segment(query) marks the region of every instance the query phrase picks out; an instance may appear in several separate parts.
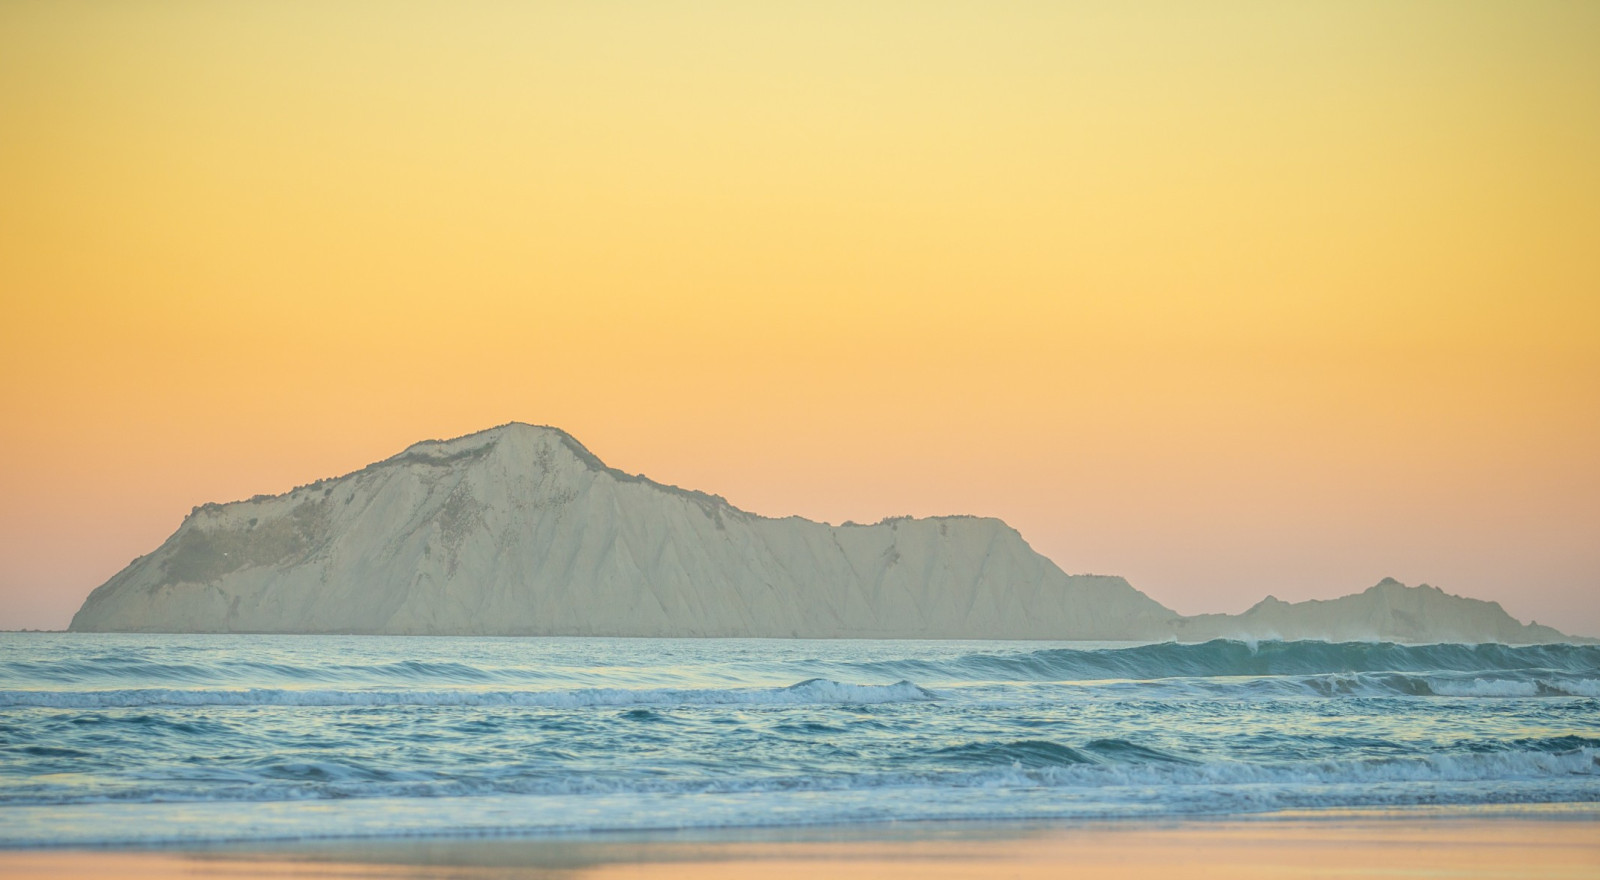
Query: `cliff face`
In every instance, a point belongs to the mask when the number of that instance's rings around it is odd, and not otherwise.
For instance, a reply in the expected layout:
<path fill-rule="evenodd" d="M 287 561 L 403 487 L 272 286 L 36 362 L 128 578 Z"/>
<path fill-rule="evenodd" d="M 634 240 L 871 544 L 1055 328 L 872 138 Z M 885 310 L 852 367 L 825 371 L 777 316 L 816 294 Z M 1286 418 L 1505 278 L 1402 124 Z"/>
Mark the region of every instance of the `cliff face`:
<path fill-rule="evenodd" d="M 70 625 L 78 631 L 243 632 L 536 635 L 1111 639 L 1167 638 L 1176 615 L 1116 577 L 1066 575 L 1000 520 L 968 517 L 886 520 L 875 525 L 835 527 L 798 518 L 770 519 L 741 511 L 717 496 L 677 489 L 609 468 L 564 432 L 514 423 L 450 441 L 425 442 L 355 473 L 274 496 L 197 508 L 159 549 L 137 560 L 91 594 Z"/>
<path fill-rule="evenodd" d="M 1451 595 L 1431 586 L 1408 587 L 1390 578 L 1360 593 L 1335 599 L 1287 603 L 1270 596 L 1240 615 L 1211 614 L 1179 619 L 1172 624 L 1175 635 L 1182 641 L 1203 641 L 1216 638 L 1315 639 L 1330 641 L 1384 641 L 1408 643 L 1442 642 L 1528 644 L 1576 641 L 1547 626 L 1520 624 L 1497 603 Z"/>
<path fill-rule="evenodd" d="M 897 518 L 870 525 L 831 526 L 795 517 L 774 520 L 739 510 L 717 496 L 667 486 L 607 467 L 573 438 L 557 429 L 512 424 L 452 440 L 424 442 L 352 474 L 248 501 L 198 507 L 159 549 L 135 561 L 91 594 L 70 624 L 74 631 L 216 632 L 739 637 L 1040 639 L 1205 641 L 1216 638 L 1528 643 L 1573 641 L 1552 628 L 1521 624 L 1494 604 L 1387 580 L 1356 596 L 1289 604 L 1270 597 L 1242 614 L 1180 617 L 1116 577 L 1065 574 L 1000 520 L 974 517 Z"/>

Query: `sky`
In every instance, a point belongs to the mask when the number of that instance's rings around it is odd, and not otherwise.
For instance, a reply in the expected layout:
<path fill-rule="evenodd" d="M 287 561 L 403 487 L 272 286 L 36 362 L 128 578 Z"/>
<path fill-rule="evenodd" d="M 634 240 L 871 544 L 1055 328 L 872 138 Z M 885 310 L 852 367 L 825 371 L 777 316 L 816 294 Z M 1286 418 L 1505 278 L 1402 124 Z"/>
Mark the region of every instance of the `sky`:
<path fill-rule="evenodd" d="M 194 505 L 271 493 L 356 469 L 423 439 L 455 436 L 514 420 L 565 428 L 613 467 L 721 495 L 748 511 L 837 521 L 958 513 L 1002 517 L 1066 571 L 1116 574 L 1180 612 L 1241 611 L 1269 593 L 1290 601 L 1354 593 L 1388 576 L 1498 602 L 1519 618 L 1600 636 L 1600 4 L 1577 2 L 944 3 L 8 2 L 0 20 L 0 628 L 62 628 L 90 590 L 171 534 Z"/>

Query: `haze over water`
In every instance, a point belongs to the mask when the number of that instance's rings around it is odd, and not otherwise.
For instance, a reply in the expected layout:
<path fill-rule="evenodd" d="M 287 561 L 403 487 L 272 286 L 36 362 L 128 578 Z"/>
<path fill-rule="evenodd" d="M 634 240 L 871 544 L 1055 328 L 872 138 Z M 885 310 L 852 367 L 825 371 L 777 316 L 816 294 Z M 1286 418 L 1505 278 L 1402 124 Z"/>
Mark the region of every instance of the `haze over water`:
<path fill-rule="evenodd" d="M 1090 818 L 1258 813 L 1307 808 L 1600 803 L 1600 647 L 1211 642 L 1146 646 L 1002 642 L 532 639 L 0 634 L 0 846 L 303 840 L 325 837 L 577 832 L 957 819 Z"/>

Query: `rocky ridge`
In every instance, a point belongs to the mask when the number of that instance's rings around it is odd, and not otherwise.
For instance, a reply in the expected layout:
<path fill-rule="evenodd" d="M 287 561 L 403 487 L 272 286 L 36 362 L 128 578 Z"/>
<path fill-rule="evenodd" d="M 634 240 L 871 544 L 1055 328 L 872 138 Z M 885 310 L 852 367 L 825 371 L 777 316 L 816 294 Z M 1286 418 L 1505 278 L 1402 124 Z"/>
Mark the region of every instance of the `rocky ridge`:
<path fill-rule="evenodd" d="M 1241 615 L 1181 617 L 1114 576 L 1066 574 L 999 519 L 964 516 L 887 519 L 875 524 L 833 526 L 796 517 L 775 519 L 740 510 L 720 496 L 669 486 L 610 467 L 559 429 L 513 423 L 451 440 L 423 442 L 351 474 L 246 501 L 198 506 L 167 541 L 96 588 L 73 619 L 71 630 L 94 631 L 729 637 L 1056 639 L 1140 641 L 1240 637 L 1532 642 L 1565 640 L 1555 629 L 1522 626 L 1496 605 L 1385 581 L 1363 593 L 1329 602 L 1285 603 L 1269 598 Z"/>
<path fill-rule="evenodd" d="M 1426 584 L 1411 588 L 1390 577 L 1363 592 L 1334 599 L 1291 603 L 1269 596 L 1239 615 L 1208 614 L 1178 619 L 1173 625 L 1175 634 L 1182 641 L 1201 641 L 1218 638 L 1347 641 L 1384 641 L 1402 643 L 1452 642 L 1526 644 L 1577 641 L 1552 628 L 1534 623 L 1525 625 L 1513 618 L 1497 603 L 1452 595 Z"/>
<path fill-rule="evenodd" d="M 827 637 L 1159 638 L 1176 615 L 1114 576 L 1066 575 L 1000 520 L 979 517 L 893 518 L 871 525 L 832 526 L 795 517 L 773 519 L 743 511 L 718 496 L 668 486 L 608 467 L 573 438 L 557 429 L 512 424 L 452 440 L 424 442 L 350 475 L 304 486 L 283 495 L 198 507 L 159 549 L 135 561 L 92 594 L 72 621 L 73 630 L 520 635 Z"/>

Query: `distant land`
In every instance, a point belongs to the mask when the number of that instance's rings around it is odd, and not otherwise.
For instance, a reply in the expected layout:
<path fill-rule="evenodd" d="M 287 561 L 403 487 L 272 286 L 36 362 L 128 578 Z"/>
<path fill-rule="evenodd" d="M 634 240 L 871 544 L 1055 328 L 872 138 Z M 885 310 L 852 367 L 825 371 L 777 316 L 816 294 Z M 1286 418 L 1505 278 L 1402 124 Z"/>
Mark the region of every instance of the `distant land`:
<path fill-rule="evenodd" d="M 423 442 L 351 474 L 304 485 L 285 494 L 197 507 L 162 546 L 135 561 L 90 594 L 71 622 L 72 631 L 835 638 L 924 638 L 1203 641 L 1215 638 L 1534 643 L 1580 641 L 1545 626 L 1521 624 L 1495 604 L 1386 580 L 1362 593 L 1329 601 L 1285 603 L 1270 597 L 1241 615 L 1180 616 L 1113 575 L 1066 574 L 999 519 L 964 516 L 886 519 L 875 524 L 834 526 L 797 517 L 770 518 L 738 509 L 719 496 L 669 486 L 607 466 L 571 436 L 557 429 L 514 423 L 450 440 Z"/>

